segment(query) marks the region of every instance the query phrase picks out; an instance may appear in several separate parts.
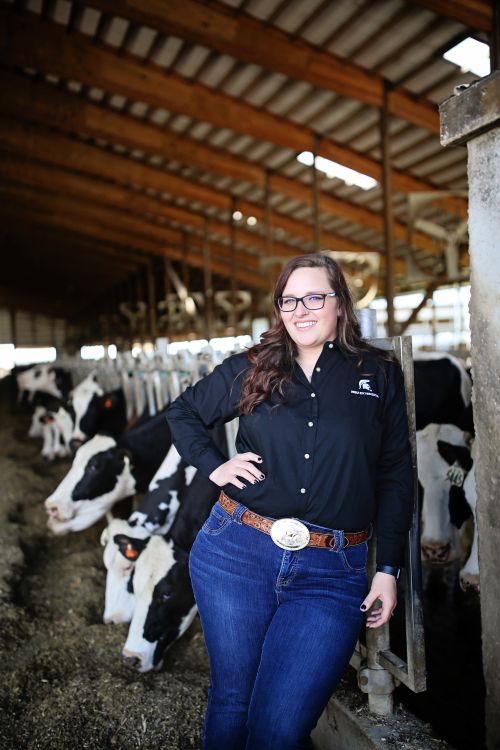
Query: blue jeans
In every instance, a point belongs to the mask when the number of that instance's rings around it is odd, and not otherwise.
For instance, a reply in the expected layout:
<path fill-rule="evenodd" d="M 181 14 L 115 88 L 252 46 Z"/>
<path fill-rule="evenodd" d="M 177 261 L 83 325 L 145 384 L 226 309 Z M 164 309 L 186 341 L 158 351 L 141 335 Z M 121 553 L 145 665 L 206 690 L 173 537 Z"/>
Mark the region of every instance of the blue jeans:
<path fill-rule="evenodd" d="M 367 592 L 366 562 L 367 542 L 343 550 L 343 532 L 336 530 L 336 544 L 332 549 L 307 547 L 293 552 L 276 547 L 270 536 L 240 522 L 246 507 L 240 503 L 231 517 L 217 502 L 195 541 L 190 556 L 190 573 L 209 657 L 211 675 L 203 741 L 203 750 L 292 750 L 310 747 L 310 734 L 338 683 L 354 649 L 364 618 L 359 608 Z M 332 531 L 307 522 L 309 530 Z"/>

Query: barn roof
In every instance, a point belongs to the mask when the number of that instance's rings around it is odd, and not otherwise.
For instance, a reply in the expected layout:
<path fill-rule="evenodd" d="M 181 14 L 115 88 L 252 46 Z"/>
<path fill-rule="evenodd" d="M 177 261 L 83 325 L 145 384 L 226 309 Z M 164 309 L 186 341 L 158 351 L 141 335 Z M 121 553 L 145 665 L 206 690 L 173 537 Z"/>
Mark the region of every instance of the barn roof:
<path fill-rule="evenodd" d="M 142 271 L 166 260 L 183 269 L 191 287 L 201 289 L 208 262 L 215 287 L 269 290 L 269 260 L 322 248 L 359 254 L 375 252 L 380 256 L 380 278 L 385 268 L 380 112 L 387 101 L 396 289 L 447 278 L 445 243 L 466 217 L 466 150 L 440 147 L 438 104 L 475 76 L 442 59 L 443 52 L 470 35 L 487 42 L 492 10 L 486 1 L 446 0 L 231 0 L 204 3 L 199 0 L 121 0 L 1 0 L 0 5 L 0 85 L 1 213 L 4 254 L 0 304 L 34 308 L 71 317 L 96 313 L 141 277 Z M 307 150 L 373 177 L 378 183 L 370 191 L 314 171 L 295 157 Z M 468 271 L 466 236 L 457 260 L 460 277 Z M 429 198 L 410 222 L 416 194 Z"/>

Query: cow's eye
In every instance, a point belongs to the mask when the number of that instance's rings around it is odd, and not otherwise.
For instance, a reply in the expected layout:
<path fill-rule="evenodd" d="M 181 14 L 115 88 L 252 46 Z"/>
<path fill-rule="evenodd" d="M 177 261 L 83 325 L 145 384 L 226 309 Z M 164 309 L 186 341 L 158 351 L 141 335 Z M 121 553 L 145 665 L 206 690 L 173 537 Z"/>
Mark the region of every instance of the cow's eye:
<path fill-rule="evenodd" d="M 168 593 L 163 593 L 161 596 L 161 600 L 164 601 L 166 601 L 171 598 L 172 594 L 171 592 L 166 592 Z"/>

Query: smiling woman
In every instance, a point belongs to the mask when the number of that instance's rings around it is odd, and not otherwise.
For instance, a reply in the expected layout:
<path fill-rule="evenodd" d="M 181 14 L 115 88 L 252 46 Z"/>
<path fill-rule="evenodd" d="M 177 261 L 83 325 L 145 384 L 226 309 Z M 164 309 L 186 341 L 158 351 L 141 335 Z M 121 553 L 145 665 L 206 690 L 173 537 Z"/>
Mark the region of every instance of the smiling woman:
<path fill-rule="evenodd" d="M 223 490 L 210 516 L 196 538 L 190 557 L 190 575 L 210 658 L 211 684 L 204 729 L 204 750 L 291 750 L 308 747 L 310 733 L 348 664 L 367 611 L 378 598 L 383 606 L 367 614 L 367 627 L 378 627 L 387 622 L 396 604 L 396 583 L 412 512 L 413 478 L 402 372 L 394 358 L 362 341 L 349 290 L 340 266 L 328 256 L 313 254 L 292 259 L 284 268 L 274 288 L 274 324 L 248 352 L 230 357 L 192 388 L 188 388 L 169 408 L 168 417 L 177 451 Z M 239 417 L 235 456 L 228 461 L 209 437 L 207 427 Z M 367 544 L 374 523 L 377 533 L 377 571 L 367 596 Z"/>

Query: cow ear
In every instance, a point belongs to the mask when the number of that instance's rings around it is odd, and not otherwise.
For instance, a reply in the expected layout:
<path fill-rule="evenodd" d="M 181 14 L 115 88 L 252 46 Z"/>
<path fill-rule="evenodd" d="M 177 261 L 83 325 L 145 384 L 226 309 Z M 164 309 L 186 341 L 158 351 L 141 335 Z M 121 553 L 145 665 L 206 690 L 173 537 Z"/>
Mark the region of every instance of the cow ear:
<path fill-rule="evenodd" d="M 116 544 L 121 554 L 127 559 L 135 562 L 147 545 L 149 538 L 143 539 L 136 539 L 123 534 L 118 534 L 113 537 L 113 540 Z"/>

